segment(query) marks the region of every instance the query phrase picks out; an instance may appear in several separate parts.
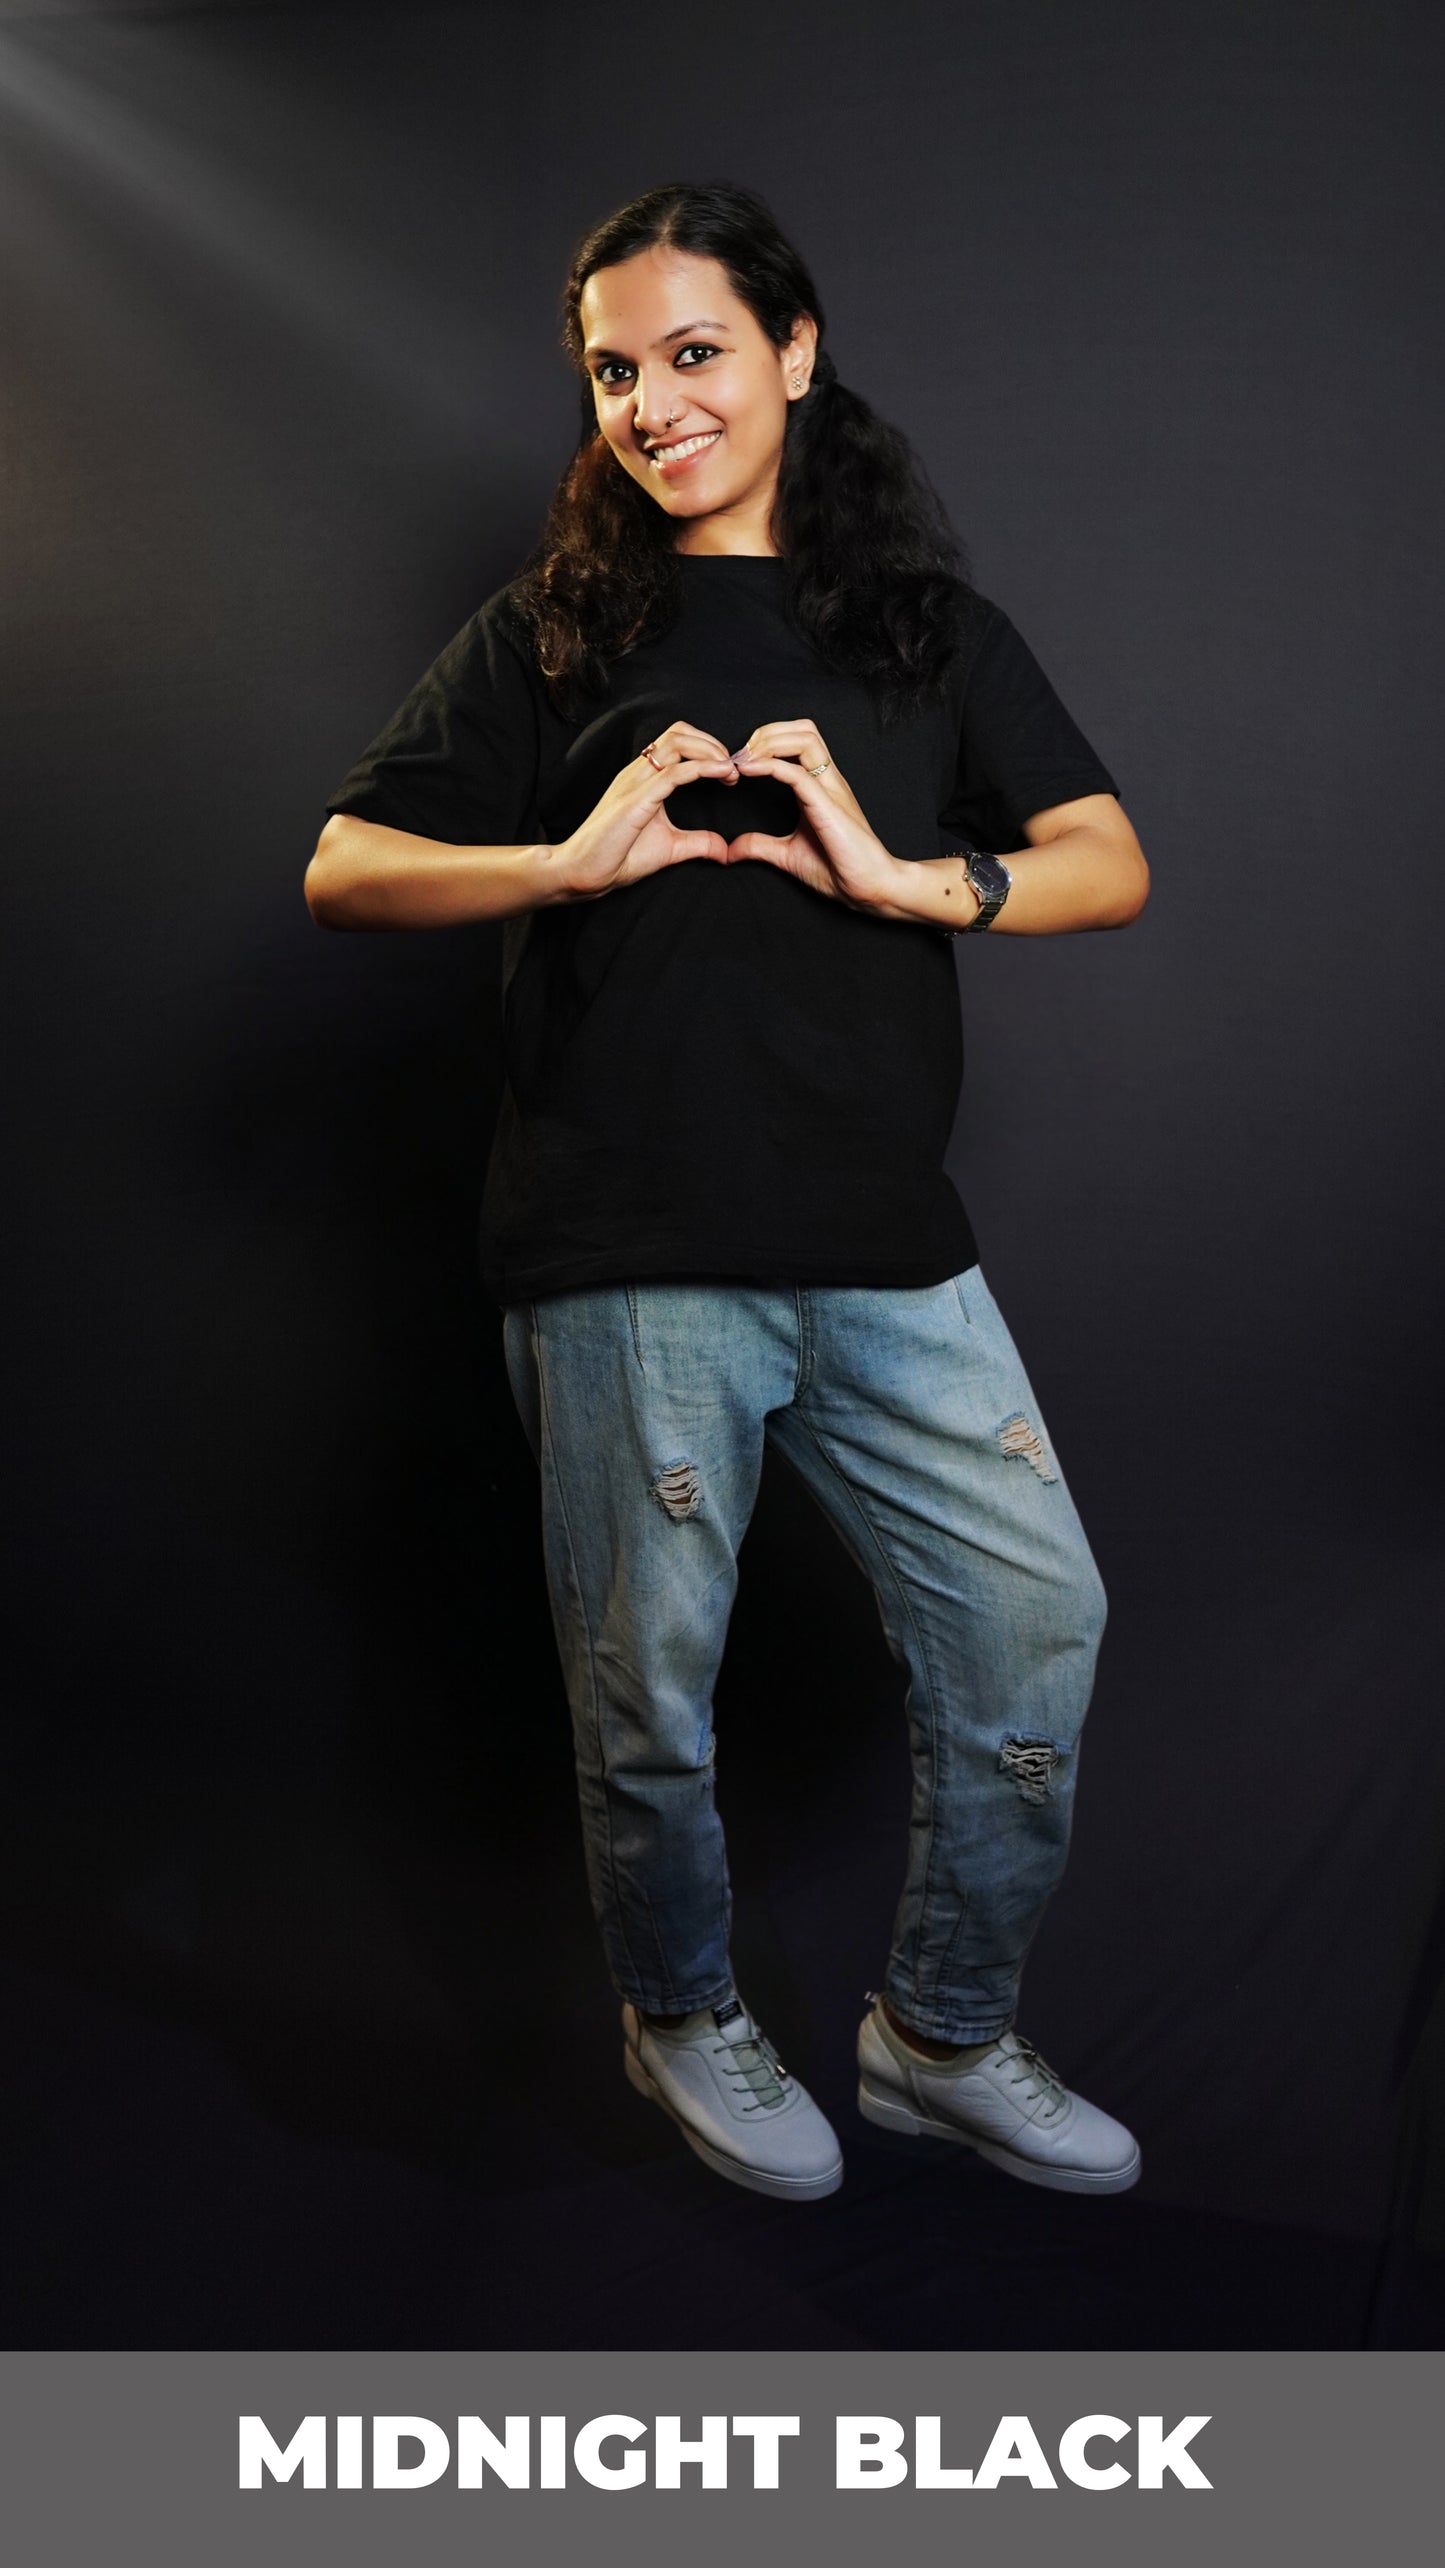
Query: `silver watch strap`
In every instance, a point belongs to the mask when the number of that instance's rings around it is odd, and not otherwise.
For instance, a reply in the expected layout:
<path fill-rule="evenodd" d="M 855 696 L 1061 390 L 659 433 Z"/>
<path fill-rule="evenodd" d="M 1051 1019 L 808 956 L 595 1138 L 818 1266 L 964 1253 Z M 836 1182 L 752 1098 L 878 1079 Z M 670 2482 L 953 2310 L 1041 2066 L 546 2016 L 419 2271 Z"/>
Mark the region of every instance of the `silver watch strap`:
<path fill-rule="evenodd" d="M 1005 903 L 1012 885 L 1012 878 L 1007 867 L 998 856 L 966 846 L 954 851 L 963 864 L 965 876 L 978 897 L 980 905 L 976 915 L 965 927 L 945 928 L 943 932 L 952 937 L 984 931 L 991 926 Z M 981 859 L 981 867 L 976 871 L 976 862 Z"/>

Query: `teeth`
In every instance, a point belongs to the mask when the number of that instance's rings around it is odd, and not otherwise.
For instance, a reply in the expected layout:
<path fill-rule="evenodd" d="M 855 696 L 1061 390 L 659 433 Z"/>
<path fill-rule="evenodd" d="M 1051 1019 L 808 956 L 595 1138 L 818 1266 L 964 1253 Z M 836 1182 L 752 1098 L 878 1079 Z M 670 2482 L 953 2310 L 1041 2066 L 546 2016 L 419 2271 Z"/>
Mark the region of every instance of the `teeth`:
<path fill-rule="evenodd" d="M 674 444 L 656 447 L 650 451 L 649 462 L 655 465 L 667 460 L 676 460 L 689 456 L 715 441 L 722 432 L 714 431 L 697 435 Z"/>

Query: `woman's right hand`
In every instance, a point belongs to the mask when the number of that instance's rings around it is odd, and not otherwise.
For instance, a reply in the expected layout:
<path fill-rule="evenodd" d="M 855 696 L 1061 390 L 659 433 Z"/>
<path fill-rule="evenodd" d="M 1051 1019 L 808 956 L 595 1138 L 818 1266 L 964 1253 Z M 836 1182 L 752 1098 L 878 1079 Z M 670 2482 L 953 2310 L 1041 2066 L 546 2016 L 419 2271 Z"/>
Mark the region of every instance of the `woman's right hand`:
<path fill-rule="evenodd" d="M 715 830 L 678 830 L 664 809 L 669 796 L 683 786 L 704 777 L 735 784 L 739 772 L 722 742 L 684 721 L 675 721 L 649 744 L 651 758 L 644 752 L 621 771 L 579 828 L 553 852 L 571 898 L 592 898 L 624 886 L 671 865 L 699 858 L 727 862 L 728 842 Z"/>

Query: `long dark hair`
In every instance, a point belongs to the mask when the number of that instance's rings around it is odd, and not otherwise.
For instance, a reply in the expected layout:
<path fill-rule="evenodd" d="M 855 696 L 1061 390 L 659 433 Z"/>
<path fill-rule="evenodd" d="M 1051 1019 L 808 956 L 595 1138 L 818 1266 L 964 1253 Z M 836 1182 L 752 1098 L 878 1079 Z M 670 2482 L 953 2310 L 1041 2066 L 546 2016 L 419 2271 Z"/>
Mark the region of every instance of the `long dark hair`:
<path fill-rule="evenodd" d="M 869 686 L 887 718 L 936 691 L 959 645 L 958 582 L 971 583 L 966 555 L 907 440 L 842 383 L 822 342 L 825 314 L 809 271 L 760 198 L 735 186 L 678 183 L 653 189 L 605 219 L 582 240 L 573 258 L 563 297 L 564 347 L 581 368 L 580 297 L 588 277 L 656 245 L 714 258 L 774 346 L 786 346 L 800 314 L 818 323 L 819 345 L 807 394 L 789 406 L 772 523 L 773 540 L 786 564 L 791 614 L 829 665 Z M 581 441 L 553 496 L 540 544 L 513 588 L 553 698 L 566 709 L 603 686 L 608 662 L 667 628 L 682 603 L 675 523 L 621 466 L 597 427 L 590 384 L 583 376 Z"/>

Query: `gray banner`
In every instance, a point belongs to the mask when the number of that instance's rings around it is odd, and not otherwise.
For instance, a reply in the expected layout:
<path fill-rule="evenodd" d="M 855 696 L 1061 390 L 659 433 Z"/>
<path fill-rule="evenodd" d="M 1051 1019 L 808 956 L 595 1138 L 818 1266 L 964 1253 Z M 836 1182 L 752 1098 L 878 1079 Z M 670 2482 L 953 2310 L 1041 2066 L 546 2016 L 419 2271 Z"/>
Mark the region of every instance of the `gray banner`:
<path fill-rule="evenodd" d="M 489 2550 L 515 2568 L 572 2557 L 673 2563 L 683 2539 L 689 2568 L 816 2554 L 870 2564 L 893 2542 L 957 2545 L 1004 2537 L 1011 2568 L 1070 2560 L 1139 2568 L 1306 2554 L 1315 2562 L 1356 2563 L 1387 2539 L 1434 2546 L 1445 2355 L 1431 2354 L 393 2354 L 20 2354 L 3 2356 L 6 2550 L 28 2568 L 59 2568 L 117 2553 L 157 2568 L 227 2568 L 470 2562 Z M 676 2487 L 658 2485 L 676 2436 L 712 2450 L 712 2487 L 697 2460 L 680 2459 Z M 956 2475 L 944 2485 L 920 2486 L 930 2470 Z"/>

